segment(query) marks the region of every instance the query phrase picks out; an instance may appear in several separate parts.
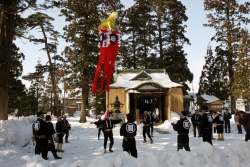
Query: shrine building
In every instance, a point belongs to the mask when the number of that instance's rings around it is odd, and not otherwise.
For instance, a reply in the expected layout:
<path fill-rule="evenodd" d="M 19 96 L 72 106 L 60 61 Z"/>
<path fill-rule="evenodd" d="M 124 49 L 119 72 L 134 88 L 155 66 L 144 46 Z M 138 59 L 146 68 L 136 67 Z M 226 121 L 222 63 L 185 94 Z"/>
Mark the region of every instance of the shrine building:
<path fill-rule="evenodd" d="M 168 75 L 164 69 L 133 69 L 129 70 L 118 70 L 113 74 L 114 82 L 113 84 L 110 84 L 110 92 L 106 92 L 106 105 L 107 109 L 112 109 L 115 100 L 119 100 L 119 110 L 125 115 L 128 113 L 132 113 L 137 118 L 143 115 L 143 111 L 155 111 L 158 107 L 160 122 L 171 118 L 171 111 L 179 113 L 183 110 L 183 100 L 182 85 L 171 81 Z"/>

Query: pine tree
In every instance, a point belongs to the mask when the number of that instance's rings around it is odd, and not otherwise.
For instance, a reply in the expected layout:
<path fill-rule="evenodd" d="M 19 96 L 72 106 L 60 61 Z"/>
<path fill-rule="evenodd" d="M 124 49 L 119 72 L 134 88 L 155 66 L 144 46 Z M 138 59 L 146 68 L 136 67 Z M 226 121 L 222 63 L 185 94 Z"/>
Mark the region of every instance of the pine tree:
<path fill-rule="evenodd" d="M 241 30 L 242 36 L 238 49 L 238 58 L 234 74 L 234 82 L 232 86 L 232 91 L 233 95 L 237 98 L 241 98 L 246 99 L 249 101 L 250 101 L 250 96 L 249 98 L 250 90 L 250 37 L 249 30 L 245 29 Z"/>
<path fill-rule="evenodd" d="M 151 5 L 153 4 L 148 1 L 138 0 L 133 6 L 126 10 L 126 16 L 125 14 L 124 24 L 126 25 L 126 29 L 123 31 L 123 35 L 127 37 L 122 40 L 121 48 L 120 46 L 120 52 L 119 52 L 122 59 L 121 63 L 120 65 L 125 68 L 129 69 L 132 68 L 136 69 L 141 67 L 142 65 L 146 68 L 150 68 L 149 63 L 150 65 L 149 57 L 152 53 L 153 43 L 153 37 L 154 29 L 152 23 L 153 25 L 153 19 L 151 13 L 150 15 L 151 9 Z"/>
<path fill-rule="evenodd" d="M 244 4 L 240 4 L 235 0 L 222 0 L 218 1 L 212 0 L 205 0 L 204 3 L 205 11 L 209 11 L 211 13 L 207 14 L 208 22 L 207 24 L 204 24 L 204 26 L 211 27 L 215 29 L 216 33 L 211 39 L 217 41 L 219 49 L 218 55 L 222 56 L 226 56 L 225 62 L 227 62 L 226 69 L 228 74 L 229 82 L 229 92 L 232 90 L 231 87 L 234 81 L 234 71 L 236 59 L 237 58 L 235 49 L 239 43 L 240 31 L 242 24 L 249 24 L 250 19 L 244 16 L 249 13 L 250 9 L 249 7 L 250 3 L 246 1 Z M 231 106 L 233 112 L 236 108 L 235 97 L 230 93 Z"/>
<path fill-rule="evenodd" d="M 204 95 L 213 95 L 220 99 L 221 100 L 226 100 L 228 96 L 228 86 L 226 82 L 225 83 L 225 79 L 227 76 L 225 72 L 225 62 L 222 56 L 217 56 L 219 55 L 213 56 L 213 53 L 212 48 L 209 43 L 207 50 L 207 55 L 205 58 L 205 64 L 203 67 L 199 83 L 199 89 L 197 95 L 197 96 Z"/>

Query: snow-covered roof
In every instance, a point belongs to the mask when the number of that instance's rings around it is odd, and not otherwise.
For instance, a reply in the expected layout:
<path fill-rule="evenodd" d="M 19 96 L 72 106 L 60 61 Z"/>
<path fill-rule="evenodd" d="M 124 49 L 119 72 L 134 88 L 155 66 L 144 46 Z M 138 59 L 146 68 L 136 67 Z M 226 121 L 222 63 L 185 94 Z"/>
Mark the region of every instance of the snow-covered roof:
<path fill-rule="evenodd" d="M 206 103 L 211 103 L 218 100 L 222 101 L 215 96 L 211 95 L 201 95 L 201 96 L 205 101 L 206 99 Z"/>
<path fill-rule="evenodd" d="M 127 70 L 127 73 L 124 69 L 123 71 L 119 73 L 119 72 L 114 74 L 114 79 L 115 77 L 116 82 L 110 85 L 110 88 L 116 88 L 120 87 L 125 88 L 127 89 L 125 90 L 136 89 L 140 87 L 144 87 L 146 89 L 158 89 L 155 87 L 165 88 L 169 89 L 173 87 L 182 87 L 182 85 L 171 81 L 167 73 L 166 74 L 164 70 L 159 70 L 155 71 L 151 70 L 140 70 L 142 71 L 134 70 Z"/>

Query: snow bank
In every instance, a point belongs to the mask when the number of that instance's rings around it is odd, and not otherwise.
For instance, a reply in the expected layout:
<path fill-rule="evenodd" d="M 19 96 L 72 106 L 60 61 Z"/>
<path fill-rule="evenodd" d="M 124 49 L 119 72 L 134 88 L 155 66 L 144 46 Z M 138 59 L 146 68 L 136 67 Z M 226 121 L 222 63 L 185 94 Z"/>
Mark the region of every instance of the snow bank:
<path fill-rule="evenodd" d="M 18 119 L 15 117 L 10 117 L 9 120 L 4 121 L 0 121 L 0 147 L 2 147 L 9 143 L 9 144 L 16 145 L 22 147 L 28 144 L 31 138 L 32 134 L 31 125 L 36 119 L 36 117 L 34 116 L 31 116 L 27 117 L 19 117 L 19 119 Z"/>

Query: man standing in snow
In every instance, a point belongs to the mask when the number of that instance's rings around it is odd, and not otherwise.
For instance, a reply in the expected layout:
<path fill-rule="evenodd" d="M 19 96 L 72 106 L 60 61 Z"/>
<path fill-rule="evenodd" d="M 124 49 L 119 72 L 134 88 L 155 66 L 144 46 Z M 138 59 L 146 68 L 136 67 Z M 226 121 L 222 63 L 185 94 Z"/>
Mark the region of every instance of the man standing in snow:
<path fill-rule="evenodd" d="M 245 138 L 245 142 L 246 141 L 250 140 L 250 114 L 248 114 L 242 111 L 239 111 L 239 121 L 243 126 L 246 132 Z"/>
<path fill-rule="evenodd" d="M 190 151 L 189 142 L 189 133 L 190 125 L 191 125 L 189 120 L 186 118 L 187 114 L 185 111 L 182 111 L 180 115 L 180 120 L 178 120 L 176 124 L 172 123 L 170 124 L 172 125 L 174 130 L 178 132 L 177 145 L 177 152 L 179 149 L 183 149 L 183 146 L 186 151 Z"/>
<path fill-rule="evenodd" d="M 200 132 L 200 127 L 201 115 L 199 115 L 198 110 L 195 110 L 195 112 L 193 115 L 192 114 L 191 121 L 193 125 L 193 129 L 194 137 L 196 137 L 196 128 L 198 132 L 198 136 L 201 137 Z"/>
<path fill-rule="evenodd" d="M 33 131 L 33 135 L 32 139 L 36 141 L 35 152 L 35 154 L 39 154 L 41 153 L 42 158 L 46 160 L 49 158 L 47 158 L 48 150 L 48 140 L 50 136 L 50 133 L 47 124 L 44 120 L 44 113 L 40 111 L 40 112 L 37 113 L 37 120 L 33 123 L 32 127 Z"/>
<path fill-rule="evenodd" d="M 144 139 L 143 143 L 146 143 L 147 142 L 146 137 L 146 133 L 148 137 L 149 137 L 150 141 L 150 143 L 153 143 L 152 136 L 151 138 L 150 131 L 150 119 L 148 115 L 147 111 L 144 111 L 144 116 L 142 120 L 141 118 L 141 123 L 143 123 L 143 137 Z"/>
<path fill-rule="evenodd" d="M 213 119 L 211 115 L 208 111 L 208 107 L 207 106 L 203 106 L 201 109 L 203 114 L 201 118 L 201 122 L 200 129 L 203 140 L 203 142 L 208 142 L 212 145 L 213 145 L 212 142 L 212 125 L 213 127 L 212 123 Z"/>
<path fill-rule="evenodd" d="M 127 114 L 127 123 L 125 123 L 121 126 L 120 131 L 120 136 L 124 136 L 123 141 L 122 148 L 123 146 L 123 151 L 126 151 L 134 157 L 137 158 L 137 153 L 135 137 L 137 132 L 137 127 L 135 123 L 133 123 L 133 116 L 131 114 Z"/>
<path fill-rule="evenodd" d="M 148 114 L 150 123 L 150 127 L 151 137 L 155 137 L 153 136 L 154 126 L 153 128 L 154 124 L 154 117 L 152 115 L 151 111 L 148 111 Z"/>
<path fill-rule="evenodd" d="M 224 114 L 225 128 L 225 133 L 230 133 L 231 132 L 230 125 L 230 119 L 232 118 L 230 113 L 229 112 L 227 108 Z"/>
<path fill-rule="evenodd" d="M 99 126 L 103 126 L 104 136 L 104 153 L 106 153 L 107 141 L 109 137 L 110 142 L 109 149 L 110 152 L 113 152 L 112 147 L 114 143 L 113 134 L 112 130 L 114 126 L 114 124 L 117 124 L 121 122 L 123 120 L 121 119 L 115 120 L 111 120 L 107 117 L 105 115 L 105 120 L 99 121 L 94 122 L 95 125 Z"/>
<path fill-rule="evenodd" d="M 66 115 L 63 116 L 62 124 L 63 124 L 65 128 L 64 127 L 65 139 L 65 143 L 69 143 L 68 140 L 69 134 L 69 130 L 71 130 L 71 126 L 66 118 Z"/>

